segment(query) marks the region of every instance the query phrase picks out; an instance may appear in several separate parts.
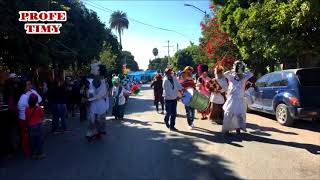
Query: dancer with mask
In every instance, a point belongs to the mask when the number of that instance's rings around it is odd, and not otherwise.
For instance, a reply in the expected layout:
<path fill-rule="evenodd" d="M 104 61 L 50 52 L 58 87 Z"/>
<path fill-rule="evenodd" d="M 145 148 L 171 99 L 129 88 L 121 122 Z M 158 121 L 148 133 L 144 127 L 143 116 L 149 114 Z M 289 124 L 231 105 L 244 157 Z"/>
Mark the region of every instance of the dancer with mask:
<path fill-rule="evenodd" d="M 102 135 L 106 134 L 105 129 L 105 119 L 106 113 L 109 108 L 108 92 L 107 89 L 106 83 L 103 76 L 105 75 L 106 71 L 106 70 L 105 66 L 98 63 L 96 63 L 91 65 L 91 74 L 90 74 L 88 79 L 89 85 L 88 93 L 89 111 L 88 116 L 89 114 L 89 124 L 86 136 L 88 141 L 88 142 L 92 142 L 92 140 L 99 139 L 101 139 Z"/>
<path fill-rule="evenodd" d="M 254 74 L 250 72 L 245 72 L 245 64 L 241 61 L 236 61 L 233 66 L 233 70 L 225 73 L 225 76 L 228 80 L 229 84 L 229 88 L 227 94 L 227 99 L 223 107 L 224 115 L 222 131 L 225 135 L 229 135 L 230 131 L 236 130 L 237 134 L 240 134 L 241 130 L 246 131 L 246 117 L 244 96 L 245 92 L 245 87 L 246 83 Z"/>

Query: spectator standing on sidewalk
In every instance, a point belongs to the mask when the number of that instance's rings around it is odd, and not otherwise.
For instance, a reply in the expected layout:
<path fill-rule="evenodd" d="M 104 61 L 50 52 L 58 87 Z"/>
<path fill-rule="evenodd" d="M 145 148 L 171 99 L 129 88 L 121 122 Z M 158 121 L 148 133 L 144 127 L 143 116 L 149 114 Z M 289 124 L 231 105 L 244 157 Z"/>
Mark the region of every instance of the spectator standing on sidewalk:
<path fill-rule="evenodd" d="M 156 76 L 154 81 L 152 82 L 151 87 L 152 88 L 154 89 L 154 103 L 156 107 L 157 113 L 159 113 L 159 108 L 158 106 L 160 101 L 162 109 L 161 114 L 164 114 L 164 106 L 163 89 L 163 82 L 161 74 L 158 73 Z"/>
<path fill-rule="evenodd" d="M 1 124 L 4 129 L 3 133 L 5 134 L 4 140 L 6 145 L 2 150 L 9 155 L 7 156 L 11 158 L 17 149 L 18 145 L 17 141 L 19 125 L 18 114 L 19 113 L 18 108 L 18 102 L 20 97 L 24 90 L 22 86 L 21 87 L 22 84 L 20 80 L 15 73 L 11 73 L 8 79 L 5 83 L 3 89 L 3 103 L 4 105 L 8 105 L 8 109 L 7 114 L 3 110 L 2 114 L 6 114 L 6 118 L 3 122 L 6 122 L 3 124 Z"/>
<path fill-rule="evenodd" d="M 175 123 L 177 112 L 177 105 L 178 91 L 182 90 L 183 89 L 181 85 L 173 74 L 173 70 L 171 68 L 167 68 L 165 71 L 166 76 L 165 77 L 163 83 L 163 96 L 165 101 L 165 105 L 166 113 L 164 120 L 167 127 L 168 128 L 170 128 L 170 130 L 177 131 L 177 130 L 175 127 Z"/>
<path fill-rule="evenodd" d="M 43 143 L 42 122 L 44 115 L 44 110 L 40 107 L 37 104 L 38 100 L 38 96 L 33 93 L 29 96 L 28 105 L 30 105 L 26 108 L 25 113 L 27 126 L 30 140 L 30 144 L 31 154 L 33 159 L 43 159 L 47 156 L 43 153 L 43 147 L 42 149 Z"/>
<path fill-rule="evenodd" d="M 65 86 L 64 85 L 63 81 L 56 81 L 54 82 L 53 83 L 53 87 L 49 89 L 48 93 L 49 103 L 51 104 L 51 108 L 53 117 L 52 122 L 52 132 L 53 134 L 57 134 L 60 133 L 59 128 L 59 127 L 61 123 L 62 130 L 65 132 L 71 131 L 67 128 L 66 121 L 67 108 L 66 105 L 67 101 L 66 96 L 67 95 Z"/>
<path fill-rule="evenodd" d="M 80 114 L 80 121 L 86 121 L 88 117 L 88 112 L 87 114 L 88 108 L 88 95 L 89 83 L 86 78 L 87 77 L 83 77 L 81 80 L 80 85 L 80 99 L 81 97 L 80 104 L 80 108 L 79 106 Z"/>
<path fill-rule="evenodd" d="M 21 133 L 21 139 L 22 147 L 23 151 L 26 156 L 30 156 L 29 141 L 29 137 L 27 129 L 27 124 L 26 120 L 25 111 L 28 106 L 29 95 L 33 94 L 37 95 L 38 99 L 38 103 L 37 101 L 38 105 L 42 100 L 41 96 L 34 90 L 32 89 L 32 85 L 31 81 L 28 80 L 24 82 L 25 88 L 24 94 L 22 94 L 20 98 L 18 103 L 19 117 L 19 122 Z"/>

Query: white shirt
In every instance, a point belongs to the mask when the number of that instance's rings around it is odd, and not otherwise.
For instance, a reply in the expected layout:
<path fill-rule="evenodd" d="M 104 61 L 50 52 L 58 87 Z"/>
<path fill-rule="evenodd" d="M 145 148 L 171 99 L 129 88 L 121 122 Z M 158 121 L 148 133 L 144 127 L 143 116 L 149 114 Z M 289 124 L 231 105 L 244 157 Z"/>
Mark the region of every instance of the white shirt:
<path fill-rule="evenodd" d="M 122 89 L 122 90 L 119 95 L 119 101 L 118 105 L 124 105 L 126 100 L 125 99 L 124 93 L 125 94 L 130 94 L 129 90 L 128 92 L 123 86 Z M 112 95 L 114 98 L 118 96 L 119 87 L 114 86 L 112 90 Z"/>
<path fill-rule="evenodd" d="M 235 74 L 233 73 L 226 73 L 225 75 L 227 79 L 228 77 L 229 83 L 229 88 L 227 94 L 227 99 L 223 107 L 223 108 L 225 111 L 226 112 L 230 112 L 236 114 L 245 114 L 244 93 L 245 95 L 245 85 L 248 79 L 249 79 L 254 75 L 250 72 L 246 72 L 248 73 L 244 73 L 243 78 L 240 80 L 239 81 L 235 80 Z"/>
<path fill-rule="evenodd" d="M 26 119 L 25 116 L 25 110 L 28 106 L 28 102 L 29 98 L 32 93 L 36 94 L 38 97 L 38 102 L 39 104 L 42 100 L 41 96 L 34 90 L 33 89 L 29 91 L 24 94 L 22 94 L 20 98 L 18 103 L 19 117 L 20 120 L 24 120 Z"/>
<path fill-rule="evenodd" d="M 101 80 L 101 85 L 97 88 L 96 89 L 93 85 L 93 79 L 88 79 L 89 83 L 90 81 L 89 91 L 88 89 L 89 94 L 92 94 L 89 96 L 93 96 L 88 99 L 90 103 L 90 112 L 95 114 L 99 114 L 100 115 L 106 113 L 106 112 L 109 108 L 109 102 L 107 94 L 107 86 L 105 82 L 105 80 Z"/>
<path fill-rule="evenodd" d="M 210 102 L 214 103 L 215 104 L 224 104 L 224 100 L 225 102 L 223 95 L 222 97 L 221 93 L 218 93 L 212 92 L 210 98 Z"/>
<path fill-rule="evenodd" d="M 166 76 L 163 81 L 163 96 L 165 100 L 173 100 L 177 99 L 178 95 L 178 90 L 184 89 L 183 88 L 175 76 L 172 77 L 173 81 L 174 87 L 173 86 L 169 79 L 166 77 L 168 76 Z"/>

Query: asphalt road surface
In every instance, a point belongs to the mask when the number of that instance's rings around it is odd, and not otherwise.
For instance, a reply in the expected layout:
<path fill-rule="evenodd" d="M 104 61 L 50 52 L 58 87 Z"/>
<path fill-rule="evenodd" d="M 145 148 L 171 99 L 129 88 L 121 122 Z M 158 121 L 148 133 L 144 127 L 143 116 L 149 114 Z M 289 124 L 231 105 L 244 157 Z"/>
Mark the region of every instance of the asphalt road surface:
<path fill-rule="evenodd" d="M 270 116 L 256 113 L 247 115 L 247 122 L 248 132 L 239 137 L 235 135 L 224 137 L 221 133 L 221 126 L 213 123 L 208 120 L 195 120 L 195 130 L 188 130 L 183 106 L 179 102 L 177 124 L 178 132 L 170 132 L 163 123 L 163 115 L 156 113 L 153 104 L 153 91 L 145 86 L 139 96 L 133 96 L 128 102 L 125 120 L 121 122 L 107 118 L 107 136 L 93 144 L 88 144 L 84 138 L 87 122 L 82 122 L 76 117 L 67 121 L 73 132 L 57 135 L 49 134 L 49 127 L 46 128 L 44 150 L 48 157 L 44 160 L 32 160 L 24 158 L 22 154 L 18 154 L 14 158 L 9 160 L 3 157 L 0 160 L 0 180 L 24 180 L 47 179 L 58 180 L 62 179 L 71 180 L 93 180 L 97 179 L 142 180 L 146 179 L 163 180 L 179 179 L 185 180 L 242 179 L 320 179 L 320 122 L 298 122 L 294 128 L 282 127 Z"/>

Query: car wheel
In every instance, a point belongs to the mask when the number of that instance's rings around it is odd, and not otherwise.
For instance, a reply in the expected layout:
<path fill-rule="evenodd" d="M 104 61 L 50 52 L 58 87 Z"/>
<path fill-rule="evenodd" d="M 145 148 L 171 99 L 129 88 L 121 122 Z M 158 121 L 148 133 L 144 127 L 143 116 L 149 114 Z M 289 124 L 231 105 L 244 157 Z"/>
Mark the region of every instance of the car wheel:
<path fill-rule="evenodd" d="M 290 114 L 290 112 L 289 112 L 286 104 L 279 104 L 278 106 L 277 104 L 276 111 L 276 118 L 278 122 L 282 125 L 287 126 L 292 126 L 294 122 L 294 120 Z"/>

